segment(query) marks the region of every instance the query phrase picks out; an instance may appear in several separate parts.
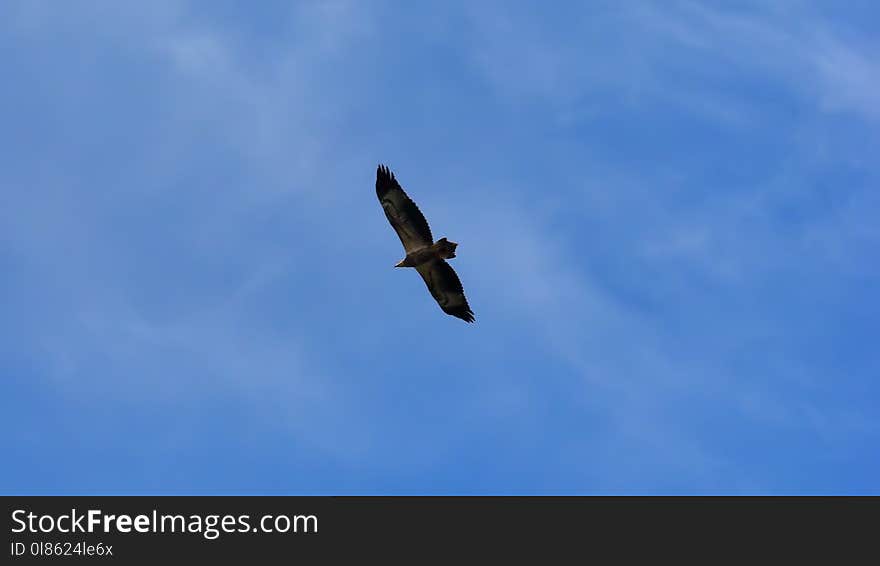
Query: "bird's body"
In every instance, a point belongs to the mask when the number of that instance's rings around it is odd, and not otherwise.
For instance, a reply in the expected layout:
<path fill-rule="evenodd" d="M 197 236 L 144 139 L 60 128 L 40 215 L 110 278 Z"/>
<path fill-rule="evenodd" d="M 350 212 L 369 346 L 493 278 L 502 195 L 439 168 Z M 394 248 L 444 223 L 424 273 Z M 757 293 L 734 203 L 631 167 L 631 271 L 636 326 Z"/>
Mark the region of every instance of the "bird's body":
<path fill-rule="evenodd" d="M 380 165 L 377 170 L 376 192 L 387 218 L 398 235 L 404 247 L 407 256 L 394 267 L 413 267 L 419 272 L 432 295 L 444 312 L 468 322 L 474 322 L 474 316 L 466 300 L 460 280 L 454 270 L 445 260 L 456 257 L 455 251 L 458 244 L 443 238 L 434 243 L 429 225 L 418 208 L 405 192 L 388 168 Z"/>
<path fill-rule="evenodd" d="M 455 257 L 455 249 L 458 244 L 454 242 L 450 242 L 444 237 L 432 245 L 416 249 L 408 253 L 405 258 L 395 265 L 395 267 L 417 267 L 434 259 L 450 259 Z"/>

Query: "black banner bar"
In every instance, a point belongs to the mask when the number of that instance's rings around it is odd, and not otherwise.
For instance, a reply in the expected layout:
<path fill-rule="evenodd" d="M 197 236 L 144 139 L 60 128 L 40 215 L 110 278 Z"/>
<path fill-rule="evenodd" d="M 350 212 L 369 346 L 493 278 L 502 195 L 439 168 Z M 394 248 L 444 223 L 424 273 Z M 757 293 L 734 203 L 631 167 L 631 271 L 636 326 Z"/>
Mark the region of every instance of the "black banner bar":
<path fill-rule="evenodd" d="M 864 551 L 874 554 L 880 503 L 877 498 L 841 497 L 333 497 L 283 496 L 134 497 L 120 496 L 46 497 L 4 496 L 7 564 L 60 561 L 67 563 L 152 562 L 171 559 L 238 560 L 295 558 L 396 557 L 418 563 L 430 558 L 464 559 L 473 551 L 497 557 L 522 557 L 523 553 L 576 553 L 595 559 L 610 552 L 616 557 L 703 555 L 707 559 L 736 556 L 757 558 L 773 551 L 784 557 L 830 552 L 840 558 Z"/>

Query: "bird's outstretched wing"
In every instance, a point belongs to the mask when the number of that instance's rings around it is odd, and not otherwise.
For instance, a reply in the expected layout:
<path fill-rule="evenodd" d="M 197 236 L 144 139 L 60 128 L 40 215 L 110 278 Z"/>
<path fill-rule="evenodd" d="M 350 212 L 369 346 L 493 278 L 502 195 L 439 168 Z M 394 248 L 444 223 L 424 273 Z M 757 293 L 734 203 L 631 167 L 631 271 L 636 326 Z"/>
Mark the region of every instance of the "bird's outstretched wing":
<path fill-rule="evenodd" d="M 387 167 L 380 165 L 377 170 L 376 192 L 387 218 L 399 237 L 407 254 L 414 250 L 434 244 L 430 228 L 424 216 L 413 201 L 409 197 Z"/>
<path fill-rule="evenodd" d="M 415 267 L 426 283 L 431 294 L 445 313 L 471 323 L 476 319 L 467 302 L 461 282 L 453 268 L 443 259 L 438 258 Z"/>

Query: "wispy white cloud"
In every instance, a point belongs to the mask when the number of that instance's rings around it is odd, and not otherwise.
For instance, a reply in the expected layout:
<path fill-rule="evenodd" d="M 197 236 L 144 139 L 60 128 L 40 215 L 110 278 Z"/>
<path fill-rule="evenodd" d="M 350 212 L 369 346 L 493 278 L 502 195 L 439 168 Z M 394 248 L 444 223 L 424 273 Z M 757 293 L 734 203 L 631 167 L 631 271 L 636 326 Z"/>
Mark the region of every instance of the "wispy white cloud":
<path fill-rule="evenodd" d="M 84 388 L 118 398 L 136 397 L 160 404 L 190 400 L 210 393 L 237 397 L 261 418 L 284 421 L 293 433 L 327 451 L 343 454 L 368 441 L 351 430 L 341 439 L 338 433 L 342 415 L 355 419 L 324 360 L 306 353 L 308 341 L 294 332 L 277 335 L 262 320 L 247 315 L 242 302 L 266 300 L 259 295 L 280 278 L 293 283 L 293 264 L 301 251 L 271 241 L 254 249 L 254 239 L 241 236 L 282 199 L 290 205 L 290 223 L 320 205 L 321 193 L 314 190 L 333 131 L 315 125 L 333 112 L 332 101 L 321 102 L 321 57 L 338 49 L 351 34 L 360 34 L 369 20 L 352 21 L 346 10 L 357 8 L 344 2 L 302 5 L 290 11 L 291 26 L 301 33 L 275 55 L 262 76 L 248 68 L 236 46 L 219 31 L 198 23 L 186 2 L 161 2 L 143 13 L 119 8 L 116 2 L 90 4 L 67 14 L 36 2 L 16 4 L 14 27 L 31 39 L 96 31 L 85 43 L 123 41 L 130 62 L 147 66 L 159 57 L 162 85 L 154 90 L 165 122 L 159 145 L 142 145 L 144 178 L 127 187 L 123 181 L 117 189 L 148 208 L 169 199 L 176 203 L 171 216 L 185 216 L 189 226 L 177 225 L 160 209 L 148 210 L 159 246 L 168 246 L 166 261 L 153 264 L 161 273 L 141 272 L 145 279 L 132 281 L 122 270 L 157 258 L 132 256 L 146 247 L 123 229 L 115 215 L 132 213 L 117 198 L 107 204 L 59 168 L 29 178 L 16 199 L 16 212 L 2 227 L 4 246 L 24 258 L 30 276 L 66 282 L 67 291 L 32 331 L 54 386 L 77 396 Z M 195 142 L 230 147 L 232 158 L 248 171 L 246 186 L 181 186 L 177 177 L 189 171 Z M 210 274 L 194 275 L 213 297 L 202 297 L 173 314 L 156 312 L 154 303 L 163 295 L 177 296 L 182 277 L 194 276 L 184 265 L 186 258 L 244 267 L 218 294 Z M 283 195 L 292 191 L 298 195 L 294 201 Z"/>
<path fill-rule="evenodd" d="M 875 120 L 878 92 L 877 45 L 849 40 L 820 16 L 798 2 L 788 3 L 785 8 L 757 4 L 732 10 L 686 1 L 598 8 L 599 17 L 594 13 L 595 7 L 561 11 L 551 34 L 545 27 L 529 25 L 539 15 L 524 8 L 496 5 L 473 9 L 468 20 L 473 29 L 473 60 L 502 96 L 544 100 L 553 104 L 590 106 L 592 96 L 603 95 L 634 104 L 661 97 L 690 112 L 702 114 L 733 125 L 749 123 L 748 102 L 710 83 L 740 71 L 759 74 L 770 83 L 777 83 L 822 110 L 852 112 Z"/>
<path fill-rule="evenodd" d="M 785 394 L 779 380 L 770 388 L 744 378 L 735 367 L 734 344 L 744 345 L 760 336 L 777 343 L 784 315 L 756 302 L 754 312 L 725 313 L 728 319 L 712 321 L 694 312 L 693 293 L 743 298 L 743 294 L 786 280 L 794 286 L 805 271 L 816 276 L 840 263 L 808 242 L 821 230 L 854 258 L 865 258 L 865 242 L 876 240 L 865 222 L 839 217 L 841 209 L 814 210 L 809 203 L 817 188 L 811 174 L 822 166 L 803 139 L 802 122 L 792 122 L 790 131 L 777 133 L 791 149 L 790 156 L 755 183 L 695 190 L 695 182 L 717 183 L 713 175 L 702 176 L 686 158 L 670 163 L 679 170 L 657 177 L 656 170 L 607 173 L 613 166 L 596 164 L 596 158 L 578 156 L 584 182 L 569 182 L 555 190 L 589 195 L 576 205 L 583 222 L 597 226 L 598 238 L 614 238 L 615 245 L 555 238 L 554 219 L 574 211 L 557 211 L 544 223 L 526 207 L 513 217 L 486 222 L 485 229 L 516 226 L 515 234 L 505 231 L 508 248 L 499 236 L 471 235 L 486 244 L 480 256 L 494 252 L 503 281 L 494 281 L 489 288 L 506 286 L 505 294 L 522 293 L 508 304 L 512 311 L 535 305 L 533 324 L 545 323 L 544 339 L 584 377 L 608 395 L 609 405 L 621 408 L 619 424 L 664 444 L 686 446 L 684 453 L 716 470 L 732 464 L 676 426 L 667 412 L 680 396 L 702 397 L 756 422 L 772 417 L 755 407 L 777 407 L 774 413 L 787 427 L 804 428 L 825 438 L 842 435 L 854 424 L 834 407 L 819 408 L 808 385 L 791 383 Z M 528 115 L 535 103 L 542 118 L 564 115 L 588 128 L 621 100 L 635 106 L 671 104 L 756 137 L 763 130 L 750 93 L 723 92 L 741 77 L 807 106 L 812 122 L 828 111 L 845 111 L 867 120 L 876 118 L 872 90 L 871 45 L 849 42 L 818 16 L 793 18 L 788 11 L 756 7 L 743 12 L 724 11 L 691 2 L 605 11 L 602 29 L 590 29 L 578 12 L 564 14 L 552 34 L 532 24 L 536 14 L 500 8 L 500 17 L 472 11 L 470 23 L 474 28 L 474 62 L 498 96 Z M 625 282 L 643 296 L 659 293 L 667 301 L 682 301 L 680 318 L 660 317 L 617 301 L 602 284 L 591 280 L 596 246 L 614 247 L 631 274 L 644 280 Z M 688 332 L 687 347 L 677 343 L 669 327 L 690 324 L 713 329 L 704 337 Z M 545 203 L 549 186 L 498 190 L 486 209 L 513 194 L 535 191 Z M 794 210 L 814 218 L 781 231 L 777 211 Z M 874 434 L 873 416 L 860 412 L 861 433 Z M 878 210 L 864 190 L 851 194 L 863 203 L 862 210 Z M 793 364 L 802 353 L 783 349 L 776 356 Z M 823 380 L 822 370 L 806 369 L 812 380 Z M 520 55 L 526 44 L 542 61 Z M 691 203 L 676 198 L 683 193 L 701 199 Z M 507 279 L 524 272 L 522 287 Z M 568 29 L 584 32 L 581 40 L 573 40 Z M 743 484 L 754 490 L 761 484 L 749 479 Z M 841 60 L 832 73 L 828 60 Z M 775 376 L 785 382 L 787 369 Z"/>
<path fill-rule="evenodd" d="M 871 45 L 856 47 L 836 38 L 822 38 L 814 43 L 811 55 L 823 81 L 823 99 L 830 110 L 850 110 L 858 114 L 875 120 L 880 118 L 880 66 L 877 62 L 880 58 L 880 45 Z"/>

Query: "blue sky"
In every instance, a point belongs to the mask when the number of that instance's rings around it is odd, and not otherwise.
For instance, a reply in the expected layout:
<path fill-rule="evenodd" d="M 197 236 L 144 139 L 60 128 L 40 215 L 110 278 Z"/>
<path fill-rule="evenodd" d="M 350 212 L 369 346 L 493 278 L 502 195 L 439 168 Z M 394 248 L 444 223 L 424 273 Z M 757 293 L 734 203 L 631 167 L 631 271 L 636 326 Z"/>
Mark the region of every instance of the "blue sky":
<path fill-rule="evenodd" d="M 0 5 L 0 188 L 0 371 L 4 493 L 267 494 L 759 494 L 880 493 L 880 321 L 880 223 L 880 48 L 876 2 L 558 2 L 294 2 L 153 2 L 7 0 Z M 442 314 L 415 272 L 391 268 L 404 254 L 374 195 L 375 167 L 387 162 L 426 214 L 436 236 L 460 242 L 455 266 L 477 317 L 475 326 Z"/>

